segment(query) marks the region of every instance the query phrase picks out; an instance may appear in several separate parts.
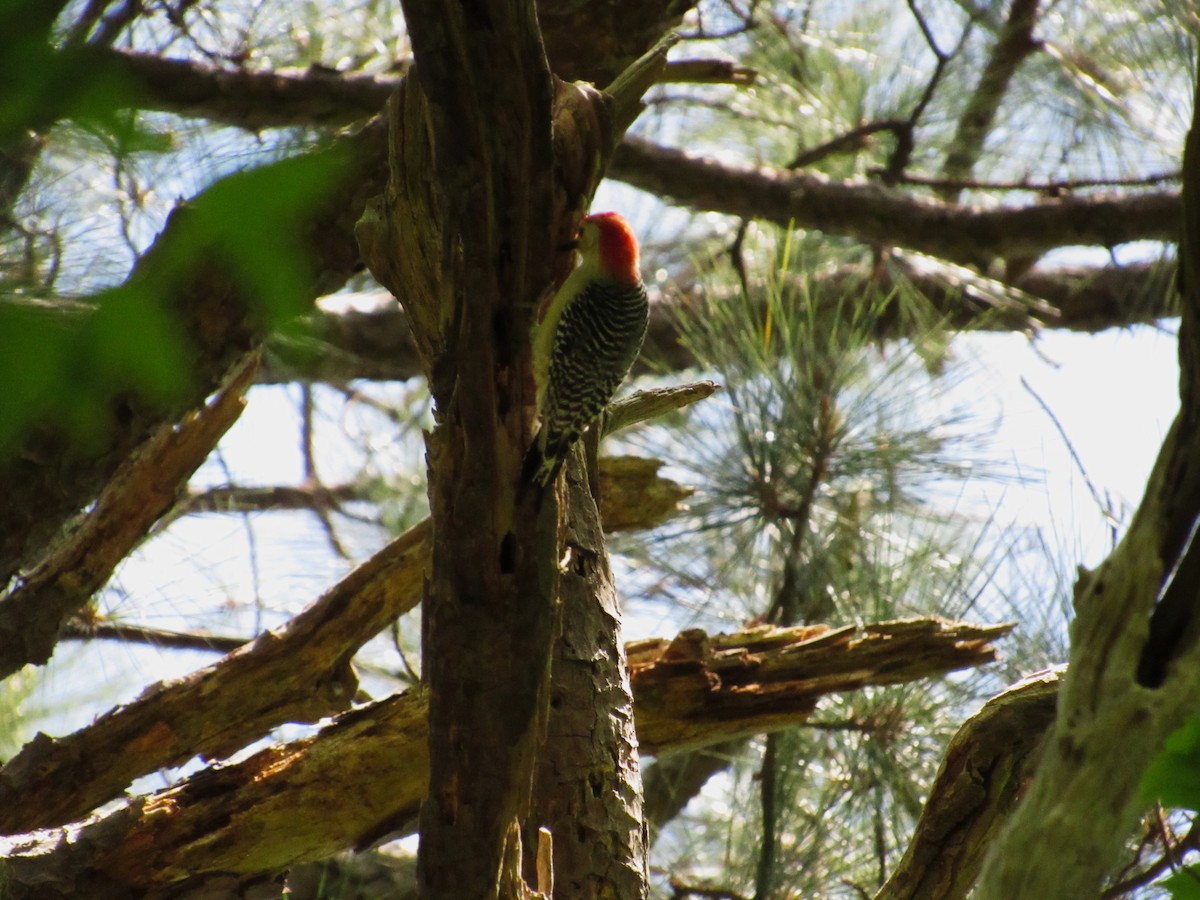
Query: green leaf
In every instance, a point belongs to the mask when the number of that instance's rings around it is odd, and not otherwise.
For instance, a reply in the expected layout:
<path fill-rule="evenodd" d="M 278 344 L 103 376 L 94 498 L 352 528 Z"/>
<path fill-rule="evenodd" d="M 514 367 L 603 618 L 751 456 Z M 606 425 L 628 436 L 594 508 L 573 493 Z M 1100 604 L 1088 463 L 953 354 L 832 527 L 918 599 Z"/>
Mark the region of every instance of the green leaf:
<path fill-rule="evenodd" d="M 1195 717 L 1167 738 L 1163 748 L 1147 768 L 1141 783 L 1141 790 L 1144 797 L 1151 800 L 1157 800 L 1168 806 L 1196 810 L 1200 810 L 1200 717 Z"/>
<path fill-rule="evenodd" d="M 345 154 L 332 150 L 287 159 L 255 169 L 236 173 L 213 185 L 195 201 L 192 225 L 197 229 L 193 237 L 198 246 L 212 247 L 226 260 L 249 293 L 264 326 L 273 329 L 309 310 L 313 267 L 303 251 L 297 228 L 321 202 L 326 201 L 345 168 Z"/>
<path fill-rule="evenodd" d="M 1200 871 L 1193 867 L 1185 867 L 1160 883 L 1161 886 L 1167 888 L 1175 900 L 1200 900 Z"/>
<path fill-rule="evenodd" d="M 4 145 L 32 131 L 44 131 L 61 118 L 70 118 L 103 131 L 117 131 L 122 127 L 119 117 L 120 111 L 136 105 L 136 93 L 127 79 L 101 61 L 91 49 L 82 45 L 60 48 L 52 47 L 50 29 L 57 6 L 36 0 L 0 0 L 0 84 L 4 84 L 4 102 L 0 104 L 0 145 Z"/>

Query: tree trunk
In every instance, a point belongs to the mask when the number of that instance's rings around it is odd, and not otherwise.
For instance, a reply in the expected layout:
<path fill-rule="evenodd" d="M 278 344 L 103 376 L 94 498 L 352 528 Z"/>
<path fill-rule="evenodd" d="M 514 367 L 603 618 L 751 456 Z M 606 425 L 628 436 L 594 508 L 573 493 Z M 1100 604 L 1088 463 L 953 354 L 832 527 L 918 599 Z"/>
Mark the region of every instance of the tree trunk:
<path fill-rule="evenodd" d="M 1121 544 L 1095 572 L 1083 573 L 1077 584 L 1070 662 L 1060 693 L 1056 718 L 1028 795 L 987 857 L 977 897 L 983 900 L 1018 897 L 1072 900 L 1094 895 L 1119 860 L 1129 832 L 1148 803 L 1138 789 L 1144 770 L 1168 736 L 1195 712 L 1200 693 L 1200 609 L 1196 604 L 1200 577 L 1200 541 L 1194 540 L 1200 509 L 1200 381 L 1200 181 L 1200 123 L 1194 117 L 1184 156 L 1184 228 L 1180 249 L 1182 318 L 1179 335 L 1181 410 L 1163 445 L 1142 504 Z"/>
<path fill-rule="evenodd" d="M 526 844 L 538 827 L 547 827 L 553 838 L 553 896 L 577 898 L 644 898 L 647 887 L 647 850 L 637 738 L 634 727 L 633 697 L 621 634 L 619 603 L 609 564 L 596 504 L 576 475 L 578 467 L 568 464 L 568 515 L 563 568 L 559 581 L 563 628 L 555 644 L 546 739 L 538 756 L 532 813 L 526 831 Z"/>

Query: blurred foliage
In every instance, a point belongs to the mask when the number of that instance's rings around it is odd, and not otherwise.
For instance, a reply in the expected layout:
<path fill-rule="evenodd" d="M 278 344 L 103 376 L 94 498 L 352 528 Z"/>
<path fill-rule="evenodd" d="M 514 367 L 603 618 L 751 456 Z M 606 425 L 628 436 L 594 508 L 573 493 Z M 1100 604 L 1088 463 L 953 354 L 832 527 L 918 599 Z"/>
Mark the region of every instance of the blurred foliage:
<path fill-rule="evenodd" d="M 1200 716 L 1190 720 L 1168 738 L 1162 750 L 1145 772 L 1142 783 L 1142 792 L 1145 797 L 1160 801 L 1169 806 L 1200 811 Z"/>
<path fill-rule="evenodd" d="M 107 440 L 114 403 L 126 390 L 155 408 L 175 408 L 193 384 L 192 355 L 196 351 L 180 320 L 180 300 L 197 281 L 221 288 L 223 283 L 201 280 L 224 268 L 233 279 L 233 289 L 244 299 L 245 326 L 264 332 L 298 326 L 298 317 L 311 308 L 313 270 L 297 228 L 336 184 L 347 160 L 329 150 L 287 159 L 228 175 L 181 209 L 173 220 L 170 240 L 158 244 L 152 265 L 136 268 L 126 282 L 79 302 L 73 315 L 58 315 L 24 292 L 0 297 L 0 380 L 13 387 L 8 402 L 0 408 L 0 450 L 14 447 L 30 424 L 55 423 L 83 445 L 101 445 Z"/>

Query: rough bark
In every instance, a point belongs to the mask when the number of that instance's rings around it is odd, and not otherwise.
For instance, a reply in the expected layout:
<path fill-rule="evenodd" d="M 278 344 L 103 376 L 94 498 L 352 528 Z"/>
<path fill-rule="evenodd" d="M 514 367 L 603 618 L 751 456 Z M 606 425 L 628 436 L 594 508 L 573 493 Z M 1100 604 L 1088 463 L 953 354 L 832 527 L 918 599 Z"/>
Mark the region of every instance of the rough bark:
<path fill-rule="evenodd" d="M 415 60 L 410 76 L 389 107 L 391 170 L 387 193 L 369 206 L 358 231 L 372 273 L 402 299 L 435 403 L 435 427 L 426 439 L 434 549 L 423 608 L 423 676 L 430 689 L 430 780 L 422 814 L 419 867 L 422 890 L 429 897 L 523 896 L 518 827 L 528 812 L 537 742 L 545 717 L 550 653 L 557 621 L 558 504 L 534 491 L 520 500 L 515 491 L 521 459 L 528 444 L 532 398 L 527 333 L 540 299 L 565 275 L 569 256 L 554 251 L 573 234 L 615 144 L 640 107 L 640 99 L 665 61 L 665 51 L 651 55 L 644 80 L 618 80 L 609 94 L 552 80 L 532 4 L 499 1 L 474 5 L 406 3 L 404 8 Z"/>
<path fill-rule="evenodd" d="M 432 898 L 521 896 L 510 829 L 527 813 L 539 727 L 544 711 L 555 615 L 554 514 L 514 518 L 513 499 L 519 460 L 528 440 L 527 340 L 531 313 L 556 273 L 554 247 L 569 235 L 569 209 L 584 206 L 578 193 L 555 207 L 555 160 L 551 122 L 554 90 L 532 4 L 496 1 L 471 5 L 404 3 L 415 64 L 390 110 L 391 170 L 388 193 L 369 210 L 359 231 L 373 273 L 400 298 L 409 314 L 435 402 L 435 427 L 426 439 L 433 534 L 431 570 L 423 606 L 423 680 L 429 687 L 430 772 L 428 792 L 422 809 L 419 872 L 423 895 Z"/>
<path fill-rule="evenodd" d="M 1055 672 L 1034 676 L 989 700 L 978 713 L 964 722 L 950 742 L 909 845 L 901 860 L 874 900 L 961 900 L 969 895 L 980 872 L 984 858 L 1032 775 L 1044 737 L 1054 717 L 1059 678 Z"/>
<path fill-rule="evenodd" d="M 1029 791 L 988 855 L 976 896 L 984 900 L 1015 897 L 1068 898 L 1095 896 L 1105 876 L 1119 863 L 1122 846 L 1148 802 L 1138 790 L 1143 772 L 1166 738 L 1194 713 L 1200 693 L 1200 612 L 1196 602 L 1200 571 L 1200 542 L 1192 540 L 1200 511 L 1200 426 L 1200 344 L 1197 333 L 1200 303 L 1200 126 L 1194 118 L 1184 155 L 1184 215 L 1181 247 L 1180 412 L 1165 440 L 1143 500 L 1123 540 L 1103 564 L 1077 581 L 1069 667 L 1060 691 L 1057 714 Z"/>
<path fill-rule="evenodd" d="M 621 635 L 620 608 L 595 505 L 577 466 L 569 464 L 567 517 L 564 553 L 571 554 L 558 579 L 563 624 L 554 645 L 546 732 L 537 757 L 531 812 L 524 831 L 528 845 L 539 828 L 548 828 L 552 841 L 553 895 L 580 899 L 645 897 L 648 874 L 647 845 L 642 806 L 642 787 L 632 694 Z"/>
<path fill-rule="evenodd" d="M 12 899 L 87 898 L 245 896 L 255 885 L 266 885 L 291 864 L 324 858 L 347 847 L 361 848 L 414 828 L 429 772 L 426 722 L 429 694 L 420 688 L 345 713 L 312 737 L 268 748 L 236 764 L 210 768 L 163 792 L 135 798 L 114 812 L 86 822 L 0 840 L 0 873 Z M 641 675 L 632 682 L 637 731 L 656 734 L 658 752 L 718 742 L 802 721 L 821 695 L 930 677 L 988 663 L 997 653 L 989 639 L 1007 633 L 1012 626 L 983 626 L 927 620 L 909 620 L 856 628 L 761 629 L 709 638 L 691 631 L 674 640 L 642 641 L 627 646 L 631 668 Z M 88 760 L 80 759 L 75 769 L 47 775 L 70 781 L 87 773 Z M 671 723 L 672 707 L 681 697 L 688 700 L 677 721 Z"/>

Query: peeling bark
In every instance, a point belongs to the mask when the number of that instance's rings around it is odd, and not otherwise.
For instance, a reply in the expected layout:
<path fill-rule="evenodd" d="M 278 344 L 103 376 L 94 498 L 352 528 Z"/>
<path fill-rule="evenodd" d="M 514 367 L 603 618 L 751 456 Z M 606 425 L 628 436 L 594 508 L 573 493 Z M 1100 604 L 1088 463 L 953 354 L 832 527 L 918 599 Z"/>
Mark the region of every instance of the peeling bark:
<path fill-rule="evenodd" d="M 292 864 L 324 858 L 346 847 L 360 848 L 413 830 L 429 772 L 426 721 L 430 694 L 420 688 L 345 713 L 312 737 L 268 748 L 239 763 L 210 768 L 163 792 L 133 799 L 124 807 L 92 821 L 0 839 L 0 874 L 14 899 L 206 896 L 206 889 L 230 897 L 272 881 Z M 655 741 L 649 749 L 665 753 L 800 723 L 822 695 L 914 680 L 987 663 L 997 654 L 992 641 L 1012 628 L 909 619 L 857 628 L 762 628 L 740 634 L 707 636 L 692 630 L 673 640 L 641 641 L 628 645 L 637 733 Z M 71 783 L 86 772 L 87 760 L 76 759 L 76 769 L 47 773 L 47 777 Z M 588 778 L 560 771 L 566 779 L 576 776 L 576 791 L 590 790 Z M 687 701 L 671 719 L 680 697 Z M 628 795 L 602 802 L 628 802 Z"/>

